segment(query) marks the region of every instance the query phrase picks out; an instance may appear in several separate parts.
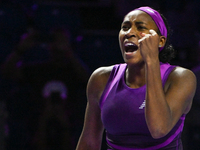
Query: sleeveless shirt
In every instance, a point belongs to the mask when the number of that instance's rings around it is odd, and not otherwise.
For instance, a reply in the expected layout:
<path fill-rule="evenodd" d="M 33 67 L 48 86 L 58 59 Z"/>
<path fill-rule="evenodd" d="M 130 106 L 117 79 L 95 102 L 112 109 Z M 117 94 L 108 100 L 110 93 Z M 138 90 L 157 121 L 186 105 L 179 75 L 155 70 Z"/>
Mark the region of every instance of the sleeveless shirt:
<path fill-rule="evenodd" d="M 116 64 L 112 70 L 109 78 L 99 103 L 101 110 L 101 118 L 106 131 L 106 138 L 109 149 L 120 150 L 147 150 L 168 149 L 173 150 L 182 149 L 181 137 L 181 133 L 184 125 L 185 115 L 182 115 L 178 122 L 170 132 L 165 136 L 161 138 L 157 139 L 152 138 L 147 126 L 145 119 L 145 103 L 146 85 L 139 88 L 134 89 L 127 86 L 125 82 L 125 73 L 127 64 Z M 177 66 L 173 66 L 167 63 L 160 63 L 160 68 L 161 76 L 163 87 L 171 71 Z"/>

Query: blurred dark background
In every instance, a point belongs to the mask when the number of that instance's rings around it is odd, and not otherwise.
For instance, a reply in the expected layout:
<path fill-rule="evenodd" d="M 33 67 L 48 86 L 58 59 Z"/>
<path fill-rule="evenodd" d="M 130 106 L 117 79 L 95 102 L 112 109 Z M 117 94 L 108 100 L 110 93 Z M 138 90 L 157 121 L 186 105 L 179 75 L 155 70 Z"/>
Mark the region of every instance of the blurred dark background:
<path fill-rule="evenodd" d="M 172 31 L 171 42 L 177 52 L 176 58 L 172 60 L 171 64 L 179 65 L 198 72 L 198 66 L 200 62 L 200 1 L 198 0 L 107 0 L 18 0 L 0 0 L 0 64 L 3 65 L 7 60 L 10 54 L 16 49 L 23 37 L 24 33 L 32 32 L 32 29 L 37 29 L 41 33 L 37 40 L 40 40 L 40 45 L 24 54 L 23 61 L 24 64 L 39 62 L 45 62 L 48 57 L 46 47 L 47 41 L 51 40 L 49 34 L 52 28 L 65 28 L 70 32 L 69 37 L 69 41 L 74 53 L 81 63 L 87 70 L 89 75 L 97 68 L 101 66 L 110 65 L 123 62 L 120 51 L 118 41 L 118 35 L 124 15 L 135 8 L 147 5 L 159 10 L 167 19 Z M 35 132 L 38 132 L 37 127 L 41 123 L 27 122 L 27 119 L 34 118 L 34 114 L 29 109 L 33 104 L 29 101 L 32 90 L 32 84 L 26 84 L 20 85 L 21 82 L 8 78 L 2 73 L 0 77 L 0 150 L 17 150 L 42 149 L 34 147 Z M 200 98 L 196 96 L 191 113 L 187 116 L 183 136 L 184 150 L 196 150 L 200 149 L 200 123 L 198 122 L 200 106 Z M 85 91 L 86 85 L 82 84 L 84 88 L 79 89 L 82 103 L 76 102 L 72 107 L 78 111 L 69 113 L 79 113 L 78 118 L 73 118 L 73 132 L 68 136 L 72 137 L 72 148 L 67 149 L 74 149 L 81 131 L 83 122 L 85 105 L 86 103 Z M 105 143 L 102 143 L 102 149 L 105 149 Z M 76 108 L 75 104 L 80 105 Z M 33 128 L 30 129 L 29 123 Z M 5 72 L 2 68 L 1 72 Z"/>

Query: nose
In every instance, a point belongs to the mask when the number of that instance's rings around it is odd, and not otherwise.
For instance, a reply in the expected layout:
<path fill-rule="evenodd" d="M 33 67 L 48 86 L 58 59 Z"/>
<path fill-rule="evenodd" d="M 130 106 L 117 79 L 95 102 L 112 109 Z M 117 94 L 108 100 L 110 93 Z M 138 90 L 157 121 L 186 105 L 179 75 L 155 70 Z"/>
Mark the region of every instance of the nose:
<path fill-rule="evenodd" d="M 126 32 L 125 36 L 127 39 L 132 37 L 136 37 L 136 29 L 135 31 L 134 27 L 132 27 Z"/>

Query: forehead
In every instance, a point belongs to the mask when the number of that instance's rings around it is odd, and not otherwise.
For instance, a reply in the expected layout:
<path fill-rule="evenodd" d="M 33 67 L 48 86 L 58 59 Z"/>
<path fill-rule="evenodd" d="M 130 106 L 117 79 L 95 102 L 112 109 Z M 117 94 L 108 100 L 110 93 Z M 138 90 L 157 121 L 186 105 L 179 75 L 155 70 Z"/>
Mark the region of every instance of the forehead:
<path fill-rule="evenodd" d="M 132 21 L 130 22 L 137 21 L 148 23 L 156 25 L 155 24 L 155 23 L 151 17 L 151 16 L 144 12 L 139 10 L 134 10 L 130 12 L 124 17 L 124 22 L 127 21 Z"/>

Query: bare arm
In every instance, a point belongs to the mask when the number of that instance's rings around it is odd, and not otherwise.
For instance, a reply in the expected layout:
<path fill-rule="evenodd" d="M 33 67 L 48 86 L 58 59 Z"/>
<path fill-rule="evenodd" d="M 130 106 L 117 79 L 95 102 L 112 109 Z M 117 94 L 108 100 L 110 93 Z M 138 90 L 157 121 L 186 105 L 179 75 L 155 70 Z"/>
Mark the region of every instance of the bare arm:
<path fill-rule="evenodd" d="M 145 67 L 146 75 L 146 82 L 147 86 L 146 99 L 146 103 L 145 114 L 147 125 L 151 134 L 155 138 L 160 138 L 164 136 L 171 131 L 171 130 L 175 125 L 178 121 L 182 114 L 187 114 L 191 108 L 193 97 L 195 93 L 196 85 L 196 78 L 194 74 L 190 70 L 178 67 L 170 74 L 163 90 L 160 72 L 160 68 L 157 48 L 159 42 L 152 42 L 157 39 L 158 35 L 152 32 L 152 34 L 144 40 L 145 45 L 142 47 L 146 50 L 141 52 L 143 56 L 145 62 L 146 68 Z"/>
<path fill-rule="evenodd" d="M 106 71 L 108 70 L 104 68 L 99 68 L 101 69 L 97 69 L 91 76 L 88 83 L 87 90 L 87 95 L 88 101 L 85 116 L 85 118 L 83 130 L 78 143 L 76 150 L 100 150 L 101 148 L 102 138 L 104 129 L 101 120 L 101 111 L 99 105 L 99 100 L 107 82 L 109 75 L 109 71 Z"/>
<path fill-rule="evenodd" d="M 177 68 L 171 73 L 167 82 L 168 86 L 167 88 L 165 85 L 165 91 L 163 90 L 162 85 L 160 74 L 160 70 L 159 67 L 155 67 L 159 64 L 158 63 L 154 65 L 147 65 L 147 83 L 146 106 L 146 118 L 147 124 L 151 133 L 154 138 L 159 138 L 167 134 L 175 125 L 181 116 L 183 114 L 187 114 L 190 109 L 192 104 L 192 100 L 195 92 L 196 84 L 196 79 L 193 73 L 190 71 L 186 69 L 182 68 Z"/>

